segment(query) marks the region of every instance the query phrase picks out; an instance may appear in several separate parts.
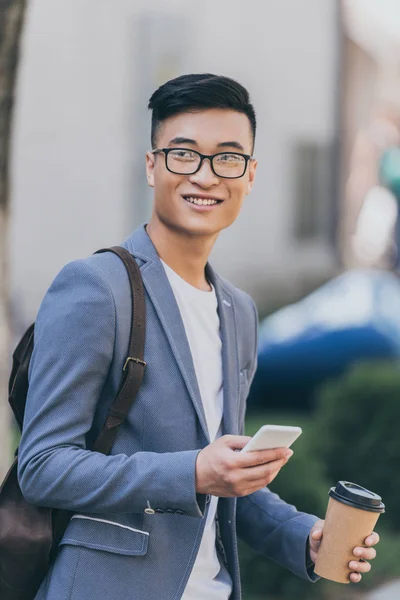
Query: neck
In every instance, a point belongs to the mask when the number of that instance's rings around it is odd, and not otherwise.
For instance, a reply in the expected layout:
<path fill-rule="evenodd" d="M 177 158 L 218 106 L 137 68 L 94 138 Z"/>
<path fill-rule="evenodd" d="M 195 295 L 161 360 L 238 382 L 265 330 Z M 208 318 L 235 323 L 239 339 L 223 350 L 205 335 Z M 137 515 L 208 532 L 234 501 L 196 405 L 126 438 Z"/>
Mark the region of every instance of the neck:
<path fill-rule="evenodd" d="M 211 287 L 205 276 L 205 267 L 207 263 L 209 255 L 219 234 L 204 236 L 191 236 L 181 231 L 173 230 L 166 226 L 158 219 L 153 214 L 146 228 L 147 232 L 159 255 L 162 260 L 181 277 L 188 283 L 201 290 L 210 291 Z"/>

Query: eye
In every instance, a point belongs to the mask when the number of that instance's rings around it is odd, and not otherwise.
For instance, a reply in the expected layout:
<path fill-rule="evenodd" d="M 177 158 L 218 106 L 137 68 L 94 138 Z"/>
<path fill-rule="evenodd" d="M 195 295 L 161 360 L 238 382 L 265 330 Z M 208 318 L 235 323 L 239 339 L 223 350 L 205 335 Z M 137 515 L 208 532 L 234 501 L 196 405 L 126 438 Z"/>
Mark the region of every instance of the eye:
<path fill-rule="evenodd" d="M 198 155 L 193 152 L 189 150 L 181 149 L 175 149 L 177 150 L 173 150 L 169 153 L 171 158 L 175 160 L 184 161 L 193 161 L 198 160 Z"/>
<path fill-rule="evenodd" d="M 222 154 L 216 157 L 218 162 L 221 164 L 240 164 L 244 160 L 242 156 L 237 154 L 229 153 L 225 153 L 227 154 Z"/>

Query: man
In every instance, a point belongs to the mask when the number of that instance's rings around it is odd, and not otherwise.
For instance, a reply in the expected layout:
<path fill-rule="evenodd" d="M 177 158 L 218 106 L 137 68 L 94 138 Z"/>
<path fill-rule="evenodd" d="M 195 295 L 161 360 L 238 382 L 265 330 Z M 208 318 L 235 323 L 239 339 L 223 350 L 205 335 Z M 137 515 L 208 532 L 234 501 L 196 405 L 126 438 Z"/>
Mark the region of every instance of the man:
<path fill-rule="evenodd" d="M 246 89 L 229 78 L 206 74 L 181 76 L 160 87 L 151 97 L 153 150 L 146 155 L 148 184 L 155 189 L 152 218 L 123 243 L 139 263 L 146 292 L 147 315 L 145 357 L 147 364 L 142 387 L 108 457 L 87 449 L 101 428 L 108 407 L 116 395 L 128 347 L 131 305 L 127 276 L 120 260 L 109 252 L 69 263 L 56 277 L 44 299 L 37 317 L 26 414 L 19 456 L 20 487 L 30 503 L 67 509 L 75 512 L 64 536 L 56 559 L 36 596 L 36 600 L 160 599 L 164 600 L 193 599 L 237 600 L 241 597 L 236 532 L 254 548 L 301 576 L 315 580 L 312 568 L 324 524 L 314 516 L 300 513 L 266 488 L 293 453 L 285 449 L 239 453 L 249 438 L 243 435 L 246 397 L 257 366 L 257 314 L 252 298 L 216 275 L 207 259 L 220 232 L 234 222 L 254 181 L 257 164 L 252 156 L 257 122 Z M 352 581 L 369 569 L 369 563 L 354 560 Z M 374 558 L 374 548 L 357 549 L 360 560 Z M 365 543 L 370 546 L 378 542 L 375 534 Z"/>

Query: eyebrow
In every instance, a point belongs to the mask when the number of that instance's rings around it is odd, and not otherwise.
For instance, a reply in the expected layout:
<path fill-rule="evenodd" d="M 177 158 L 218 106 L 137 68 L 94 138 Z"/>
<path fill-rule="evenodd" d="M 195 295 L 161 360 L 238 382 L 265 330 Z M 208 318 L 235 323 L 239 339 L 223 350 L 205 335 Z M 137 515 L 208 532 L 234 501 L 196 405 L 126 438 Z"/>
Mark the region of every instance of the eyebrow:
<path fill-rule="evenodd" d="M 179 136 L 174 138 L 170 141 L 168 145 L 179 144 L 185 144 L 198 145 L 197 141 L 192 139 Z M 235 141 L 225 141 L 227 142 L 222 142 L 216 145 L 218 148 L 233 147 L 244 152 L 244 148 L 239 142 Z"/>
<path fill-rule="evenodd" d="M 221 148 L 228 147 L 233 147 L 240 150 L 244 152 L 244 148 L 239 142 L 235 141 L 226 141 L 228 142 L 223 142 L 217 145 L 217 147 Z"/>
<path fill-rule="evenodd" d="M 179 137 L 176 137 L 171 140 L 170 141 L 168 145 L 175 144 L 186 144 L 197 145 L 197 143 L 195 140 L 188 138 L 177 136 Z"/>

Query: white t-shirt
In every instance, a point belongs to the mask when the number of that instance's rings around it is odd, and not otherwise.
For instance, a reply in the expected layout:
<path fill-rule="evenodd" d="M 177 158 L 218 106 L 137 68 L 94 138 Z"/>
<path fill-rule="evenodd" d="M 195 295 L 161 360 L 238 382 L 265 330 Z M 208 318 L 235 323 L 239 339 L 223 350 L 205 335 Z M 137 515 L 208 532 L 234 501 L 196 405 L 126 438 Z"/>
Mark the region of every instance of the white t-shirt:
<path fill-rule="evenodd" d="M 203 291 L 189 284 L 162 261 L 177 302 L 185 328 L 192 356 L 205 414 L 211 443 L 221 435 L 221 427 L 223 407 L 222 346 L 219 330 L 220 324 L 217 309 L 218 303 L 214 288 L 209 292 Z M 219 497 L 211 496 L 205 528 L 196 560 L 181 600 L 228 600 L 232 591 L 232 581 L 228 571 L 220 560 L 216 550 L 216 529 L 215 518 Z"/>

